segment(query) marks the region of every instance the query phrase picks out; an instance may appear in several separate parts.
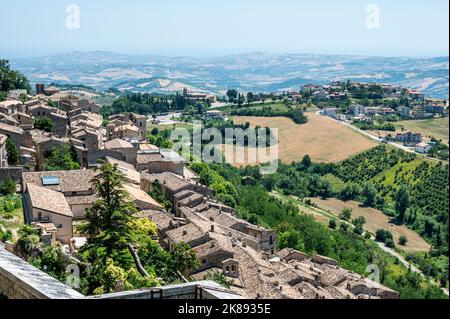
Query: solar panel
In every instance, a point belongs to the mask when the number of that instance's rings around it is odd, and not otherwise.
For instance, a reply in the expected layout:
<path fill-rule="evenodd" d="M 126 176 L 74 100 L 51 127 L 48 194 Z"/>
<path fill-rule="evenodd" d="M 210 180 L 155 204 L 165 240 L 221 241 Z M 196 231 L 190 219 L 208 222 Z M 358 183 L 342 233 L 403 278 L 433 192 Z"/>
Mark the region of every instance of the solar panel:
<path fill-rule="evenodd" d="M 43 186 L 59 185 L 60 184 L 59 177 L 57 176 L 46 176 L 42 177 L 42 182 Z"/>

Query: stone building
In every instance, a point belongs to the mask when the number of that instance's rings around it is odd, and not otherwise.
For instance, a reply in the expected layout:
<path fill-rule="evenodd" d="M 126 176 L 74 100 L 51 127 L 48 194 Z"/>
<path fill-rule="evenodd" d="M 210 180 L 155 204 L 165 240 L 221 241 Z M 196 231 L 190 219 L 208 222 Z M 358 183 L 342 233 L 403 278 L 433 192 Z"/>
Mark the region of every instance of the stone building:
<path fill-rule="evenodd" d="M 23 189 L 25 190 L 28 185 L 34 185 L 48 189 L 62 194 L 75 219 L 80 219 L 84 218 L 85 211 L 90 208 L 96 199 L 95 191 L 91 183 L 91 181 L 95 175 L 94 170 L 84 169 L 85 170 L 62 171 L 29 172 L 23 172 L 22 177 Z"/>
<path fill-rule="evenodd" d="M 123 158 L 125 161 L 134 165 L 136 163 L 137 155 L 137 149 L 129 142 L 125 140 L 118 138 L 111 140 L 104 143 L 104 149 L 107 150 L 114 151 L 119 153 L 122 154 Z"/>
<path fill-rule="evenodd" d="M 24 130 L 17 126 L 14 126 L 3 123 L 0 123 L 0 134 L 2 134 L 6 136 L 12 140 L 16 145 L 18 149 L 19 149 L 22 144 L 24 140 L 24 134 L 25 134 Z"/>
<path fill-rule="evenodd" d="M 63 243 L 68 243 L 73 234 L 73 224 L 72 224 L 74 216 L 63 194 L 59 192 L 43 187 L 38 186 L 27 182 L 25 185 L 24 199 L 25 203 L 24 209 L 27 222 L 31 224 L 36 223 L 41 223 L 52 224 L 57 228 L 56 237 L 57 240 Z"/>
<path fill-rule="evenodd" d="M 93 113 L 99 113 L 99 109 L 100 107 L 94 103 L 86 99 L 80 99 L 78 102 L 78 107 L 85 111 Z"/>

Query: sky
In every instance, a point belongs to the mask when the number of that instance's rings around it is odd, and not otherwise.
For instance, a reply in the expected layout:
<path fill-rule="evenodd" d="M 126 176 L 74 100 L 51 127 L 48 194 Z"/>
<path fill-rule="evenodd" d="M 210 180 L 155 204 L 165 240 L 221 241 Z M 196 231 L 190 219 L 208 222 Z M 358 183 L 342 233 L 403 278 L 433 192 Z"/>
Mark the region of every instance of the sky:
<path fill-rule="evenodd" d="M 132 54 L 142 54 L 208 56 L 218 56 L 249 52 L 339 54 L 382 56 L 448 56 L 449 46 L 449 0 L 219 0 L 38 0 L 19 0 L 11 1 L 1 0 L 0 21 L 0 57 L 14 57 L 37 56 L 63 52 L 104 50 Z"/>

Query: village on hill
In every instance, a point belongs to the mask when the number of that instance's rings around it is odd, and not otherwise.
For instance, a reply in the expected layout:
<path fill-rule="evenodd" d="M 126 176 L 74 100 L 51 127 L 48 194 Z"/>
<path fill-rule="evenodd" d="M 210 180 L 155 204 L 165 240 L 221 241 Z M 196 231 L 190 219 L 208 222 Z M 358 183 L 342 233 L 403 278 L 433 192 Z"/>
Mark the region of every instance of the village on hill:
<path fill-rule="evenodd" d="M 153 239 L 168 252 L 182 242 L 188 244 L 199 260 L 199 266 L 180 275 L 180 280 L 195 282 L 218 276 L 227 283 L 230 293 L 246 298 L 347 299 L 383 299 L 398 298 L 398 293 L 358 274 L 339 267 L 335 260 L 315 254 L 311 255 L 289 248 L 277 250 L 277 232 L 250 223 L 238 217 L 234 208 L 216 199 L 213 190 L 200 182 L 200 177 L 191 170 L 184 159 L 173 161 L 174 156 L 172 152 L 152 144 L 148 140 L 147 123 L 155 120 L 133 112 L 111 115 L 106 121 L 100 113 L 101 107 L 91 101 L 43 84 L 36 84 L 36 94 L 22 98 L 26 92 L 11 92 L 8 98 L 0 102 L 0 181 L 12 181 L 14 190 L 22 196 L 24 220 L 39 236 L 39 241 L 48 246 L 60 245 L 63 255 L 76 261 L 80 257 L 79 252 L 87 240 L 75 227 L 86 219 L 86 214 L 100 197 L 92 182 L 102 162 L 116 166 L 124 176 L 123 188 L 137 209 L 133 216 L 136 220 L 143 219 L 153 222 L 157 227 L 157 234 Z M 3 255 L 18 253 L 17 245 L 10 237 L 0 249 Z M 207 116 L 213 118 L 222 117 L 222 111 L 212 111 Z M 118 286 L 116 292 L 124 291 L 123 287 Z M 313 90 L 312 95 L 319 96 L 318 91 Z M 59 162 L 67 167 L 56 167 Z M 18 236 L 16 228 L 12 237 Z M 202 95 L 200 99 L 211 98 Z"/>

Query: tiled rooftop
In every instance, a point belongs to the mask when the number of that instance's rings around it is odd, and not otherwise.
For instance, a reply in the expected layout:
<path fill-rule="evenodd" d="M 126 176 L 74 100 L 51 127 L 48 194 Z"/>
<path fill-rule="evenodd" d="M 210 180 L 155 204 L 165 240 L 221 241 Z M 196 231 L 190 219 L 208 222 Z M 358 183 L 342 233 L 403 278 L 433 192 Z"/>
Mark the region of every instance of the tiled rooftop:
<path fill-rule="evenodd" d="M 93 187 L 91 181 L 96 174 L 93 170 L 87 169 L 82 170 L 62 171 L 29 172 L 25 172 L 22 174 L 23 184 L 30 183 L 34 184 L 38 186 L 43 186 L 42 178 L 46 176 L 55 176 L 59 178 L 59 185 L 54 185 L 46 187 L 53 190 L 65 193 L 70 192 L 93 192 Z"/>
<path fill-rule="evenodd" d="M 43 187 L 42 187 L 29 183 L 27 185 L 27 192 L 29 193 L 31 201 L 31 205 L 35 208 L 70 217 L 73 217 L 73 214 L 63 194 L 59 192 Z"/>
<path fill-rule="evenodd" d="M 105 142 L 105 149 L 120 149 L 133 148 L 133 145 L 129 142 L 122 139 L 117 138 L 110 141 Z"/>

